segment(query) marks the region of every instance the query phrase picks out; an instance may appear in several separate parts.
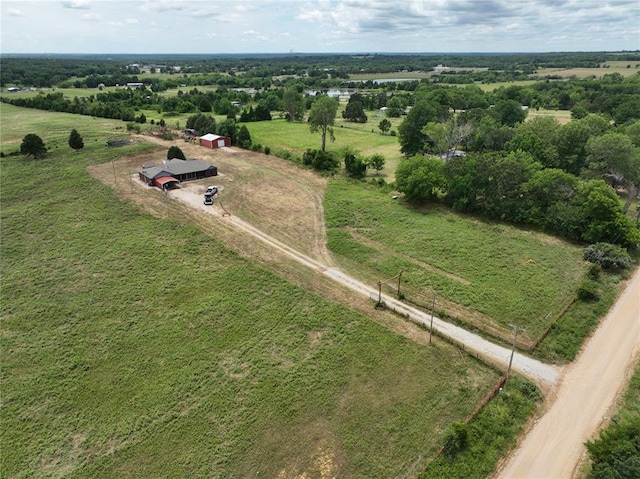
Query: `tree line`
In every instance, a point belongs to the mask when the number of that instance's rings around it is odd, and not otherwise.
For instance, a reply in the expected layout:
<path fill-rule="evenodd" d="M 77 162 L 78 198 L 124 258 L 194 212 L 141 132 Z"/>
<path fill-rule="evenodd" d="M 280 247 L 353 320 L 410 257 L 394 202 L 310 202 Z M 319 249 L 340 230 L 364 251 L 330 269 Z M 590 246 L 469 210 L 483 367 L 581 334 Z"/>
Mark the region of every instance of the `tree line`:
<path fill-rule="evenodd" d="M 104 75 L 96 84 L 103 83 L 108 86 L 117 77 L 123 75 L 131 76 L 140 73 L 138 65 L 153 64 L 154 71 L 170 73 L 182 82 L 189 79 L 185 73 L 202 75 L 215 74 L 223 75 L 235 82 L 242 82 L 244 78 L 249 79 L 288 76 L 296 76 L 319 80 L 331 78 L 342 80 L 355 73 L 383 73 L 409 71 L 428 71 L 440 64 L 456 67 L 481 67 L 494 71 L 519 72 L 530 75 L 541 68 L 594 68 L 609 60 L 640 61 L 640 55 L 636 52 L 615 53 L 599 52 L 569 52 L 565 53 L 505 54 L 373 54 L 357 55 L 335 54 L 211 55 L 135 55 L 131 54 L 111 55 L 1 56 L 0 85 L 5 86 L 11 84 L 28 87 L 52 87 L 66 81 L 71 81 L 70 85 L 83 85 L 82 78 Z M 127 83 L 121 80 L 114 81 L 113 85 Z M 175 71 L 174 67 L 180 67 L 180 72 Z M 97 78 L 88 81 L 92 84 Z"/>
<path fill-rule="evenodd" d="M 396 172 L 396 186 L 411 204 L 437 200 L 459 211 L 481 215 L 494 219 L 532 226 L 574 240 L 592 243 L 603 242 L 632 246 L 640 242 L 640 231 L 637 226 L 640 209 L 635 222 L 626 214 L 640 187 L 640 119 L 630 124 L 614 125 L 604 116 L 591 114 L 561 126 L 554 118 L 538 117 L 525 122 L 526 111 L 515 100 L 503 100 L 484 112 L 465 112 L 439 121 L 430 102 L 418 101 L 398 129 L 401 148 L 405 155 Z M 625 188 L 627 201 L 622 205 L 616 192 L 616 188 Z"/>

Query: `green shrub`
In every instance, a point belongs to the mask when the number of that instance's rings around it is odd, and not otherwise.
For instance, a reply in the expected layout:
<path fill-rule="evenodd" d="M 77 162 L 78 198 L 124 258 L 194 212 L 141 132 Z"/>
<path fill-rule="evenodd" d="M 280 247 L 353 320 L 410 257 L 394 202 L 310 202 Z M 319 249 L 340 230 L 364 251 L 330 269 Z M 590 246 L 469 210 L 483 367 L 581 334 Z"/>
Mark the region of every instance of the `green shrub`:
<path fill-rule="evenodd" d="M 580 300 L 588 302 L 589 301 L 594 301 L 599 299 L 598 288 L 598 284 L 594 281 L 589 279 L 585 279 L 579 286 L 577 291 L 577 295 Z"/>
<path fill-rule="evenodd" d="M 465 450 L 469 443 L 469 437 L 468 428 L 466 424 L 459 422 L 455 422 L 445 437 L 443 452 L 446 456 L 452 457 Z"/>
<path fill-rule="evenodd" d="M 319 171 L 332 171 L 338 168 L 339 164 L 339 161 L 333 153 L 320 150 L 307 149 L 303 155 L 302 161 L 305 166 L 310 166 Z"/>
<path fill-rule="evenodd" d="M 587 278 L 592 280 L 597 281 L 600 275 L 600 273 L 601 267 L 599 263 L 592 263 L 587 272 Z"/>
<path fill-rule="evenodd" d="M 595 244 L 589 245 L 585 250 L 583 254 L 584 259 L 592 263 L 601 265 L 605 269 L 623 269 L 629 267 L 632 262 L 631 258 L 627 250 L 619 246 L 607 243 L 601 242 Z"/>
<path fill-rule="evenodd" d="M 640 415 L 629 415 L 621 421 L 613 424 L 601 432 L 599 438 L 594 441 L 587 442 L 586 446 L 593 463 L 590 477 L 597 479 L 614 478 L 635 478 L 640 477 L 640 432 Z"/>
<path fill-rule="evenodd" d="M 139 124 L 131 123 L 127 123 L 127 131 L 134 132 L 138 134 L 141 132 L 141 128 Z"/>

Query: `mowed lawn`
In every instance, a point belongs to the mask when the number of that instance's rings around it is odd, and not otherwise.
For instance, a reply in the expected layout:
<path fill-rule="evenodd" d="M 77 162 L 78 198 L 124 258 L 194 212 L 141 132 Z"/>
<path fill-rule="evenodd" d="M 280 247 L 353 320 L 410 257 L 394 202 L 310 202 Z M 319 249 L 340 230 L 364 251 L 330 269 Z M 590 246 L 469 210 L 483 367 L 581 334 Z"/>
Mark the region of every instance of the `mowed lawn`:
<path fill-rule="evenodd" d="M 465 321 L 464 314 L 448 309 L 446 302 L 460 305 L 488 316 L 486 325 L 499 325 L 507 332 L 514 323 L 526 329 L 526 335 L 532 339 L 537 337 L 571 299 L 586 270 L 581 248 L 550 236 L 459 214 L 438 206 L 414 209 L 379 189 L 361 182 L 336 179 L 330 182 L 325 195 L 325 209 L 327 221 L 329 248 L 352 267 L 358 264 L 371 285 L 397 275 L 402 270 L 402 291 L 409 297 L 429 305 L 434 293 L 439 297 L 440 309 Z"/>
<path fill-rule="evenodd" d="M 39 133 L 48 144 L 58 144 L 47 158 L 35 161 L 14 155 L 0 159 L 2 328 L 0 358 L 2 365 L 1 466 L 3 477 L 302 477 L 400 477 L 416 474 L 437 450 L 447 427 L 467 416 L 496 381 L 498 374 L 447 344 L 420 345 L 390 331 L 362 315 L 292 285 L 267 270 L 242 258 L 192 225 L 145 215 L 87 174 L 86 166 L 143 151 L 145 143 L 119 148 L 106 148 L 104 142 L 120 124 L 82 117 L 3 107 L 0 119 L 4 153 L 20 148 L 18 138 L 28 133 Z M 77 128 L 88 146 L 78 154 L 65 146 L 70 129 Z"/>

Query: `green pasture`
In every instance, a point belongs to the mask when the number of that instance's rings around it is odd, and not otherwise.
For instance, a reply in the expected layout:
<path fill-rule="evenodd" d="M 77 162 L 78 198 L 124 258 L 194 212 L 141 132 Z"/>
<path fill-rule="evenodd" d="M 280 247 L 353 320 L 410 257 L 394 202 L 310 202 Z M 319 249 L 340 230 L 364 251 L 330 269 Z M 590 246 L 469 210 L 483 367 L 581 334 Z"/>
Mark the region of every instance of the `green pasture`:
<path fill-rule="evenodd" d="M 28 133 L 37 133 L 43 140 L 50 152 L 76 156 L 75 152 L 68 147 L 68 139 L 71 129 L 76 128 L 81 135 L 87 148 L 94 145 L 101 146 L 110 139 L 128 135 L 125 121 L 84 116 L 17 107 L 4 103 L 0 103 L 0 118 L 2 122 L 0 130 L 0 139 L 1 151 L 6 154 L 19 151 L 22 140 Z"/>
<path fill-rule="evenodd" d="M 377 126 L 380 119 L 370 119 L 364 127 L 337 119 L 334 129 L 335 137 L 334 143 L 327 138 L 327 150 L 337 152 L 345 148 L 350 147 L 367 157 L 377 153 L 382 154 L 387 162 L 385 169 L 380 173 L 389 179 L 393 178 L 395 168 L 401 158 L 400 147 L 397 137 L 389 135 L 381 135 Z M 253 143 L 270 147 L 272 152 L 284 150 L 300 157 L 306 149 L 321 149 L 321 138 L 320 133 L 311 133 L 308 122 L 289 122 L 279 119 L 270 121 L 254 122 L 245 124 L 251 135 Z"/>
<path fill-rule="evenodd" d="M 620 60 L 616 60 L 612 61 L 608 61 L 604 62 L 601 66 L 608 68 L 615 69 L 623 69 L 636 70 L 640 69 L 640 61 L 636 61 L 626 60 L 628 61 Z"/>
<path fill-rule="evenodd" d="M 468 435 L 468 446 L 457 454 L 452 456 L 442 454 L 429 464 L 426 470 L 420 475 L 418 479 L 437 479 L 450 478 L 483 479 L 491 476 L 495 468 L 496 461 L 516 445 L 517 431 L 521 430 L 522 425 L 534 411 L 535 400 L 539 398 L 539 392 L 531 388 L 531 384 L 520 380 L 510 381 L 507 387 L 492 400 L 465 428 Z M 497 424 L 501 424 L 501 430 L 495 430 Z"/>
<path fill-rule="evenodd" d="M 307 474 L 314 478 L 326 467 L 337 477 L 403 477 L 418 472 L 438 448 L 449 425 L 466 417 L 497 380 L 498 374 L 443 342 L 423 346 L 397 335 L 360 314 L 292 285 L 260 266 L 238 256 L 214 238 L 178 218 L 161 220 L 143 213 L 87 174 L 86 167 L 156 147 L 143 142 L 119 148 L 104 147 L 118 122 L 1 106 L 2 150 L 15 148 L 18 136 L 34 132 L 56 146 L 46 158 L 37 161 L 18 156 L 3 157 L 0 161 L 2 323 L 0 356 L 2 364 L 1 467 L 3 477 L 272 477 Z M 72 127 L 85 137 L 86 148 L 77 154 L 65 145 Z"/>
<path fill-rule="evenodd" d="M 578 283 L 582 280 L 586 267 L 581 258 L 582 248 L 543 234 L 454 213 L 442 207 L 434 206 L 422 209 L 413 209 L 379 189 L 359 182 L 337 179 L 330 182 L 325 194 L 325 211 L 327 222 L 329 247 L 346 266 L 358 268 L 369 284 L 395 276 L 402 270 L 402 288 L 406 296 L 428 304 L 435 291 L 438 297 L 481 313 L 506 331 L 514 323 L 525 329 L 528 337 L 537 338 L 574 295 Z"/>
<path fill-rule="evenodd" d="M 542 68 L 538 69 L 536 74 L 541 77 L 549 75 L 559 76 L 563 78 L 571 78 L 569 77 L 584 78 L 591 77 L 600 78 L 607 74 L 618 73 L 626 78 L 638 74 L 638 69 L 635 65 L 639 62 L 617 62 L 607 62 L 603 65 L 611 65 L 606 68 L 566 68 L 562 69 L 558 68 Z M 630 68 L 625 67 L 630 64 Z M 620 65 L 624 63 L 624 67 Z"/>

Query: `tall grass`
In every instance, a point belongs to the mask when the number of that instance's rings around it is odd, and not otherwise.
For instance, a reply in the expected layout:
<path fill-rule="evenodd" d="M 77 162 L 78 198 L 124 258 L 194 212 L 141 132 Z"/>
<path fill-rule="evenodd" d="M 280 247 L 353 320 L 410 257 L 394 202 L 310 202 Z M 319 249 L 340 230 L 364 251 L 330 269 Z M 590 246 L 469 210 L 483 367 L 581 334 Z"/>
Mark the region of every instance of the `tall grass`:
<path fill-rule="evenodd" d="M 425 303 L 435 292 L 440 298 L 482 313 L 507 329 L 512 322 L 527 330 L 528 336 L 533 339 L 539 335 L 570 300 L 586 269 L 581 257 L 581 248 L 547 235 L 457 214 L 438 206 L 421 209 L 412 209 L 379 189 L 358 182 L 335 178 L 328 186 L 325 197 L 329 248 L 351 266 L 360 265 L 371 283 L 397 275 L 402 270 L 403 289 L 410 295 L 421 297 Z"/>

